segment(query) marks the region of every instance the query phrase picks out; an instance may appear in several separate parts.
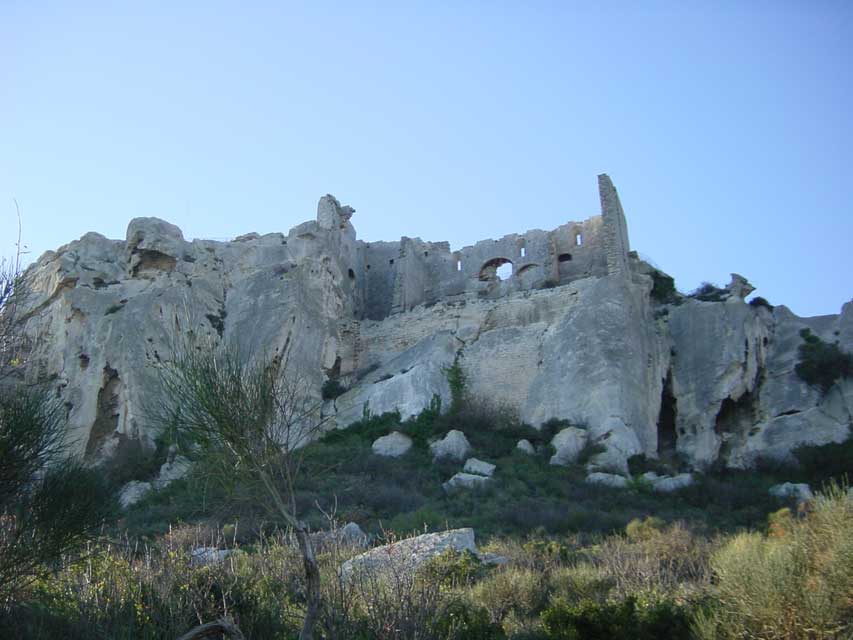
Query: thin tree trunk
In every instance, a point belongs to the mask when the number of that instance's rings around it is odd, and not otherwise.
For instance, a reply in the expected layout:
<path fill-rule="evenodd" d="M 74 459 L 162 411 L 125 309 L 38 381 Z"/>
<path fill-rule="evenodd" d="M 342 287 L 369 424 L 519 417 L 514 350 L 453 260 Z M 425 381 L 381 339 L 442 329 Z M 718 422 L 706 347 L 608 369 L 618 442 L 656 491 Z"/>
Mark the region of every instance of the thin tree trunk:
<path fill-rule="evenodd" d="M 303 560 L 306 582 L 307 607 L 302 629 L 299 636 L 299 640 L 313 640 L 315 626 L 319 616 L 321 603 L 320 578 L 319 568 L 310 538 L 303 524 L 300 521 L 294 529 Z"/>

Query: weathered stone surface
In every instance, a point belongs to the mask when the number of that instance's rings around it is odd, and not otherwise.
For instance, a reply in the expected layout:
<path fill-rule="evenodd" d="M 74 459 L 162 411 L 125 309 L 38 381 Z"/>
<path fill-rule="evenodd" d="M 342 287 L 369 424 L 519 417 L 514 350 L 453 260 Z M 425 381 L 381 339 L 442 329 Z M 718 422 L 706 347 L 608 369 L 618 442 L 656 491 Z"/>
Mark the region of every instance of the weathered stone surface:
<path fill-rule="evenodd" d="M 482 476 L 491 477 L 496 469 L 496 465 L 474 458 L 469 458 L 465 463 L 463 470 L 464 473 L 469 474 L 473 474 Z"/>
<path fill-rule="evenodd" d="M 555 453 L 550 460 L 551 465 L 567 466 L 574 463 L 588 442 L 588 434 L 586 430 L 575 427 L 569 427 L 562 430 L 554 436 L 551 442 L 551 446 L 555 449 Z"/>
<path fill-rule="evenodd" d="M 386 457 L 392 457 L 394 458 L 402 456 L 410 450 L 413 444 L 413 440 L 401 432 L 395 431 L 390 434 L 381 437 L 375 440 L 372 445 L 372 450 L 374 454 Z"/>
<path fill-rule="evenodd" d="M 153 484 L 153 488 L 160 491 L 174 481 L 185 477 L 191 468 L 191 464 L 189 460 L 183 456 L 177 455 L 163 464 L 160 469 L 159 473 Z"/>
<path fill-rule="evenodd" d="M 447 433 L 443 439 L 434 442 L 430 444 L 430 449 L 435 460 L 442 459 L 449 459 L 461 461 L 465 459 L 471 449 L 470 444 L 462 431 L 456 430 L 452 430 Z"/>
<path fill-rule="evenodd" d="M 464 472 L 460 472 L 451 477 L 448 481 L 442 484 L 443 489 L 447 492 L 457 489 L 472 489 L 481 487 L 487 484 L 492 479 L 488 476 Z"/>
<path fill-rule="evenodd" d="M 191 564 L 196 565 L 206 565 L 217 564 L 225 560 L 231 554 L 231 550 L 224 549 L 220 549 L 213 547 L 200 547 L 192 550 L 190 557 Z"/>
<path fill-rule="evenodd" d="M 595 472 L 587 475 L 585 482 L 589 484 L 597 484 L 615 488 L 623 488 L 627 486 L 627 479 L 623 476 L 607 473 L 599 472 Z"/>
<path fill-rule="evenodd" d="M 782 498 L 793 498 L 799 501 L 806 501 L 810 500 L 814 497 L 809 485 L 804 483 L 798 483 L 798 484 L 786 482 L 786 483 L 775 485 L 769 489 L 769 494 L 775 497 Z"/>
<path fill-rule="evenodd" d="M 466 551 L 478 555 L 473 529 L 466 528 L 426 534 L 398 541 L 372 549 L 345 562 L 340 569 L 343 576 L 349 576 L 363 572 L 371 573 L 375 575 L 387 571 L 413 571 L 426 562 L 451 549 L 460 553 Z"/>
<path fill-rule="evenodd" d="M 653 488 L 656 492 L 667 493 L 673 492 L 692 485 L 694 481 L 693 475 L 689 473 L 683 473 L 672 477 L 668 476 L 659 477 L 652 480 L 652 484 Z"/>
<path fill-rule="evenodd" d="M 589 470 L 627 472 L 627 458 L 640 452 L 654 459 L 662 448 L 675 448 L 700 470 L 720 458 L 731 467 L 749 467 L 760 457 L 787 458 L 797 446 L 843 441 L 853 420 L 853 380 L 841 381 L 825 394 L 804 384 L 794 373 L 802 328 L 853 352 L 853 302 L 845 305 L 840 316 L 799 318 L 780 305 L 772 311 L 742 302 L 753 286 L 736 273 L 718 303 L 684 299 L 683 304 L 665 306 L 650 298 L 654 269 L 631 253 L 623 209 L 610 179 L 599 177 L 602 215 L 547 231 L 532 230 L 452 251 L 449 244 L 404 237 L 398 242 L 361 242 L 350 222 L 354 211 L 329 195 L 320 199 L 316 217 L 282 234 L 246 234 L 232 242 L 186 241 L 178 228 L 154 217 L 131 220 L 124 240 L 109 240 L 93 232 L 40 258 L 25 274 L 30 297 L 22 306 L 25 332 L 34 346 L 26 355 L 25 382 L 48 381 L 67 410 L 69 450 L 93 462 L 108 459 L 137 442 L 152 450 L 158 427 L 145 417 L 159 394 L 157 368 L 169 358 L 174 343 L 190 331 L 217 346 L 227 342 L 248 354 L 276 355 L 308 382 L 310 397 L 319 403 L 323 382 L 335 378 L 348 390 L 322 407 L 329 428 L 344 428 L 363 417 L 396 411 L 404 421 L 427 408 L 449 408 L 451 397 L 446 371 L 459 358 L 469 395 L 496 403 L 535 427 L 554 417 L 587 426 L 589 442 L 606 448 L 589 462 Z M 510 265 L 512 276 L 500 280 L 497 269 Z"/>
<path fill-rule="evenodd" d="M 138 502 L 153 489 L 150 482 L 132 481 L 124 485 L 119 492 L 119 503 L 122 508 L 127 509 Z"/>
<path fill-rule="evenodd" d="M 526 454 L 531 455 L 535 455 L 536 451 L 533 445 L 528 439 L 523 439 L 518 441 L 516 448 Z"/>

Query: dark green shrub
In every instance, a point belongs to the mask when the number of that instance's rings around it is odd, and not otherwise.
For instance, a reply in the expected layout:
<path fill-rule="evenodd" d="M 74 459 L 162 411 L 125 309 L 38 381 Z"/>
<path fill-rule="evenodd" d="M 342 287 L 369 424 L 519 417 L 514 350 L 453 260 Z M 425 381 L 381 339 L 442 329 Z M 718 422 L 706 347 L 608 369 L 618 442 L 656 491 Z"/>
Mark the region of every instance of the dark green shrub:
<path fill-rule="evenodd" d="M 324 400 L 331 400 L 338 397 L 348 390 L 336 379 L 329 379 L 324 382 L 321 393 Z"/>
<path fill-rule="evenodd" d="M 798 348 L 799 361 L 794 370 L 799 377 L 810 385 L 819 387 L 826 394 L 837 380 L 853 375 L 853 356 L 845 352 L 835 343 L 826 343 L 808 329 L 804 328 L 799 332 L 804 342 Z"/>
<path fill-rule="evenodd" d="M 541 615 L 547 637 L 557 640 L 658 640 L 664 638 L 671 640 L 687 639 L 691 637 L 689 611 L 670 602 L 659 602 L 640 606 L 633 597 L 617 603 L 601 603 L 587 599 L 573 604 L 558 598 Z"/>
<path fill-rule="evenodd" d="M 498 624 L 491 621 L 488 612 L 482 607 L 462 599 L 458 598 L 451 601 L 445 608 L 436 625 L 437 636 L 451 640 L 500 640 L 506 637 L 503 628 Z"/>
<path fill-rule="evenodd" d="M 749 305 L 756 308 L 761 307 L 767 308 L 768 310 L 773 311 L 775 305 L 772 305 L 763 297 L 758 296 L 749 301 Z"/>
<path fill-rule="evenodd" d="M 818 486 L 830 480 L 840 482 L 846 479 L 853 480 L 853 437 L 850 437 L 842 443 L 832 443 L 816 446 L 805 446 L 795 449 L 793 453 L 799 464 L 799 468 L 793 471 L 799 479 L 813 485 Z"/>
<path fill-rule="evenodd" d="M 671 303 L 677 301 L 677 293 L 674 282 L 672 277 L 658 270 L 652 271 L 653 286 L 651 293 L 652 299 L 662 304 Z"/>
<path fill-rule="evenodd" d="M 721 288 L 709 282 L 703 282 L 699 287 L 687 296 L 702 301 L 718 302 L 723 300 L 727 297 L 728 293 L 725 288 Z"/>

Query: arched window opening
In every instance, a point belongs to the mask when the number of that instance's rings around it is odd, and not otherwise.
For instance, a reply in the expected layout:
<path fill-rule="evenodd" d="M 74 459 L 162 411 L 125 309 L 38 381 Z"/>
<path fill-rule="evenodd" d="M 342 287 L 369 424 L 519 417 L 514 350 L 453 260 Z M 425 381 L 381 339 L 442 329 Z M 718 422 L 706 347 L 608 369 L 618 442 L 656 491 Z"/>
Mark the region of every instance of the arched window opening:
<path fill-rule="evenodd" d="M 350 280 L 354 280 L 355 278 L 355 274 L 352 268 L 348 269 L 348 276 Z"/>
<path fill-rule="evenodd" d="M 577 232 L 575 238 L 575 245 L 578 246 L 582 246 L 583 244 L 583 234 L 579 232 Z"/>
<path fill-rule="evenodd" d="M 505 280 L 511 278 L 513 271 L 513 263 L 509 260 L 505 258 L 495 258 L 486 262 L 480 270 L 479 279 L 483 281 Z"/>
<path fill-rule="evenodd" d="M 563 263 L 567 262 L 572 261 L 572 255 L 568 253 L 563 253 L 558 256 L 558 262 Z"/>

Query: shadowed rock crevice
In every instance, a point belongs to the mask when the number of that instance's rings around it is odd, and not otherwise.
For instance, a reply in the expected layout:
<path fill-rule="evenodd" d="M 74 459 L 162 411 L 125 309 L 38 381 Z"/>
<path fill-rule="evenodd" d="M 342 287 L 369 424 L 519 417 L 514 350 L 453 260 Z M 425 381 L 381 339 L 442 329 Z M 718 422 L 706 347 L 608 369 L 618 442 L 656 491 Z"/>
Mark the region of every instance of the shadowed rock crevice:
<path fill-rule="evenodd" d="M 731 450 L 735 444 L 744 440 L 756 422 L 758 412 L 757 407 L 757 399 L 754 393 L 746 392 L 735 401 L 728 397 L 723 401 L 717 414 L 714 428 L 721 441 L 719 457 L 724 460 L 728 459 Z"/>
<path fill-rule="evenodd" d="M 149 249 L 136 249 L 133 255 L 133 265 L 131 269 L 131 273 L 132 277 L 138 277 L 145 274 L 155 272 L 171 272 L 175 270 L 177 263 L 176 258 L 158 251 Z"/>
<path fill-rule="evenodd" d="M 673 393 L 673 385 L 672 372 L 670 368 L 668 372 L 662 388 L 660 410 L 657 424 L 658 446 L 658 454 L 672 453 L 676 450 L 677 438 L 676 424 L 677 408 L 677 401 Z"/>
<path fill-rule="evenodd" d="M 98 395 L 96 417 L 91 429 L 85 452 L 87 458 L 92 457 L 103 443 L 107 439 L 117 430 L 120 413 L 120 395 L 122 383 L 117 371 L 108 365 L 103 369 L 103 383 Z"/>

